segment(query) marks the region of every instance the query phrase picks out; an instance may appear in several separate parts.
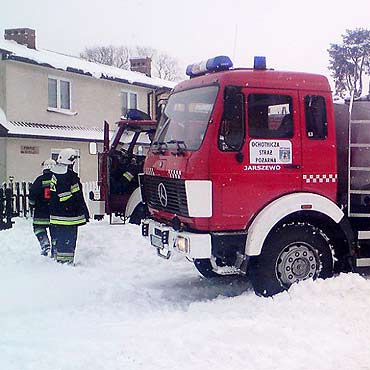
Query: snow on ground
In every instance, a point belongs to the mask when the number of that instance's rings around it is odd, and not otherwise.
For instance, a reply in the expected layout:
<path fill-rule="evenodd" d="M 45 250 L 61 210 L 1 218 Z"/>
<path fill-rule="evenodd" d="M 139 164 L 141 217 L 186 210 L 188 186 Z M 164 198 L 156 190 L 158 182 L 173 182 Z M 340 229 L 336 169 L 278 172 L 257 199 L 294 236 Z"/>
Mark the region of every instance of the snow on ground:
<path fill-rule="evenodd" d="M 49 258 L 40 256 L 30 220 L 17 219 L 13 229 L 0 232 L 0 370 L 138 370 L 182 369 L 242 370 L 366 370 L 370 369 L 370 281 L 355 274 L 344 274 L 332 279 L 313 282 L 308 281 L 292 287 L 290 291 L 268 299 L 255 296 L 249 284 L 240 280 L 210 281 L 201 278 L 191 263 L 177 257 L 169 261 L 162 260 L 140 235 L 140 227 L 132 225 L 109 225 L 107 221 L 94 222 L 80 228 L 78 247 L 75 266 L 59 265 Z"/>

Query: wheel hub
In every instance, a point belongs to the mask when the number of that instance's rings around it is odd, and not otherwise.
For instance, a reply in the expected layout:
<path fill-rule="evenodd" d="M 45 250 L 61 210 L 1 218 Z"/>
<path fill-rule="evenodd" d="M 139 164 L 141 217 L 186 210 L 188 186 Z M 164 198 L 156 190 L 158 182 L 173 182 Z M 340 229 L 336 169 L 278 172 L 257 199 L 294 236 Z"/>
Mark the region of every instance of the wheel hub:
<path fill-rule="evenodd" d="M 284 286 L 289 286 L 295 282 L 296 282 L 310 278 L 315 278 L 319 267 L 316 255 L 313 249 L 309 246 L 303 243 L 295 243 L 286 247 L 280 254 L 277 261 L 276 269 L 277 277 Z"/>

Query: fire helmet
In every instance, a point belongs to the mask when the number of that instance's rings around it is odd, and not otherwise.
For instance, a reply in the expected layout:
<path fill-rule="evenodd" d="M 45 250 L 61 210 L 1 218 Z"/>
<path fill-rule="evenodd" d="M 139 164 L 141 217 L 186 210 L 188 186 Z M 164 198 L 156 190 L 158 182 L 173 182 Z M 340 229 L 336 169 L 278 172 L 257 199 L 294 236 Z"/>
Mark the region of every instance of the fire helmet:
<path fill-rule="evenodd" d="M 58 164 L 73 165 L 76 159 L 79 157 L 74 149 L 70 148 L 66 148 L 61 150 L 58 156 L 57 161 Z"/>
<path fill-rule="evenodd" d="M 52 167 L 57 163 L 52 159 L 50 158 L 45 160 L 41 163 L 42 169 L 43 170 L 48 170 L 52 169 Z"/>

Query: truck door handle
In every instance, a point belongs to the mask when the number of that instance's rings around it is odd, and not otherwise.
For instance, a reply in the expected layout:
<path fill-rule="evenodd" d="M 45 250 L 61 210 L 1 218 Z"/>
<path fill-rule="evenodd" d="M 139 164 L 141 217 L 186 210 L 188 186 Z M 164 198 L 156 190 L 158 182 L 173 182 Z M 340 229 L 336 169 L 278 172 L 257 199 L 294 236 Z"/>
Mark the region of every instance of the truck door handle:
<path fill-rule="evenodd" d="M 301 167 L 300 165 L 290 164 L 286 164 L 288 165 L 284 165 L 284 168 L 296 169 L 300 169 Z"/>

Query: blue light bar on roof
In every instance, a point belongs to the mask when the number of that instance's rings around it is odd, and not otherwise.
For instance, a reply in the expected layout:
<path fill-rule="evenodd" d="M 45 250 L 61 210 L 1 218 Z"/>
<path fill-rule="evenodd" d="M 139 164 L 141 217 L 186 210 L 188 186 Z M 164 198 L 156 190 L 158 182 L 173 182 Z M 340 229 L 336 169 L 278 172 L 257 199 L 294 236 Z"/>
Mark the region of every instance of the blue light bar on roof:
<path fill-rule="evenodd" d="M 189 65 L 186 69 L 186 75 L 193 77 L 203 75 L 209 72 L 215 72 L 229 69 L 234 65 L 228 56 L 216 56 L 216 57 L 197 63 Z"/>
<path fill-rule="evenodd" d="M 266 57 L 264 56 L 255 56 L 254 59 L 254 69 L 262 70 L 266 69 Z"/>

